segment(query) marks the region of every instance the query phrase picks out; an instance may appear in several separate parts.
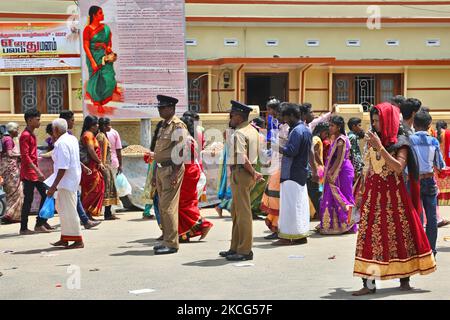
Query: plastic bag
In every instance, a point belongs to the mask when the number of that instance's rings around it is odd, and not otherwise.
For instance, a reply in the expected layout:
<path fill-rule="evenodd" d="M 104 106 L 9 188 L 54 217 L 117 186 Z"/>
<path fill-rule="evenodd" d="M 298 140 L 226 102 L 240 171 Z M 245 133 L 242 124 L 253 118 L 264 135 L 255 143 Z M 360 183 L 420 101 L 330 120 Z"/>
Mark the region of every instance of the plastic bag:
<path fill-rule="evenodd" d="M 132 193 L 132 187 L 123 173 L 121 173 L 116 176 L 116 186 L 117 192 L 119 197 L 122 197 L 133 194 Z"/>
<path fill-rule="evenodd" d="M 55 199 L 52 197 L 47 197 L 40 211 L 39 212 L 39 217 L 45 219 L 49 219 L 54 217 L 55 209 Z"/>
<path fill-rule="evenodd" d="M 201 171 L 199 182 L 198 180 L 197 187 L 197 191 L 198 199 L 200 199 L 204 192 L 205 187 L 207 182 L 206 175 L 202 172 Z"/>

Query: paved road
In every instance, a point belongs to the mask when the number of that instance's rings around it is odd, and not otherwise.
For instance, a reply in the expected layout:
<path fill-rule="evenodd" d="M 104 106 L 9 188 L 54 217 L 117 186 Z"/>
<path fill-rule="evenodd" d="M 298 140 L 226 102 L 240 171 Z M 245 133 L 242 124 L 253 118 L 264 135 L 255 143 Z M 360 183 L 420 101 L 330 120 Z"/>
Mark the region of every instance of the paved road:
<path fill-rule="evenodd" d="M 312 235 L 307 245 L 284 247 L 275 247 L 262 238 L 268 234 L 263 221 L 254 221 L 254 266 L 240 267 L 218 256 L 218 251 L 228 249 L 231 229 L 230 217 L 219 219 L 211 208 L 202 213 L 215 224 L 205 241 L 182 244 L 178 254 L 154 257 L 152 248 L 160 232 L 155 221 L 142 220 L 139 212 L 120 214 L 120 221 L 105 221 L 95 230 L 83 230 L 86 247 L 80 250 L 55 250 L 48 244 L 59 239 L 59 232 L 26 236 L 17 236 L 18 225 L 0 225 L 0 276 L 0 299 L 227 299 L 352 299 L 350 293 L 360 288 L 361 280 L 352 276 L 353 259 L 356 235 L 328 236 Z M 438 271 L 430 276 L 413 276 L 411 285 L 419 289 L 406 294 L 396 289 L 399 281 L 382 281 L 378 294 L 357 299 L 449 299 L 450 243 L 443 240 L 443 236 L 450 236 L 450 227 L 439 228 L 438 247 Z M 137 295 L 130 294 L 129 290 L 153 289 L 153 292 Z M 450 209 L 444 208 L 444 215 L 449 218 Z M 50 223 L 58 225 L 59 219 L 55 218 Z M 76 288 L 78 273 L 80 289 Z M 312 229 L 318 222 L 311 222 Z M 11 249 L 14 253 L 2 253 Z M 68 270 L 69 265 L 76 266 Z"/>

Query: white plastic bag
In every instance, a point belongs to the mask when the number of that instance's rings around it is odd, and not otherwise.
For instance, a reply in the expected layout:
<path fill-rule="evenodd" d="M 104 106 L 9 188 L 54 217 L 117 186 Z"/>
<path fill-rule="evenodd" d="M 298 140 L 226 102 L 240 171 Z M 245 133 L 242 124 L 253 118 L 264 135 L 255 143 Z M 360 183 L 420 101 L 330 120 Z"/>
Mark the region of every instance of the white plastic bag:
<path fill-rule="evenodd" d="M 132 187 L 123 173 L 121 173 L 116 176 L 116 184 L 117 192 L 119 197 L 125 197 L 123 196 L 131 195 L 132 191 Z"/>
<path fill-rule="evenodd" d="M 200 177 L 200 178 L 197 185 L 197 191 L 198 199 L 200 199 L 204 192 L 204 186 L 205 188 L 207 181 L 206 176 L 202 171 Z"/>

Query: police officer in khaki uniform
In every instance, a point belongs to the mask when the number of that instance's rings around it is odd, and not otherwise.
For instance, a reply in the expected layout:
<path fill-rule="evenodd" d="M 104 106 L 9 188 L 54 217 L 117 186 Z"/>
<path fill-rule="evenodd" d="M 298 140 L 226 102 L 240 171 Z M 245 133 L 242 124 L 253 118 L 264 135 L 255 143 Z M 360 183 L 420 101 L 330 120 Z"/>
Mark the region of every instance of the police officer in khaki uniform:
<path fill-rule="evenodd" d="M 250 196 L 251 191 L 257 182 L 264 179 L 262 174 L 257 172 L 255 168 L 257 162 L 259 149 L 259 135 L 257 130 L 249 124 L 248 119 L 251 108 L 237 101 L 231 101 L 232 107 L 230 114 L 230 126 L 234 131 L 228 141 L 228 145 L 230 152 L 230 156 L 231 174 L 230 183 L 232 194 L 232 206 L 231 211 L 233 227 L 232 228 L 232 237 L 230 249 L 219 253 L 219 255 L 231 261 L 253 260 L 252 244 L 253 240 L 252 225 L 252 216 Z"/>
<path fill-rule="evenodd" d="M 156 170 L 152 184 L 156 187 L 159 197 L 159 206 L 163 236 L 163 244 L 153 247 L 155 255 L 176 253 L 179 247 L 178 234 L 178 214 L 180 191 L 184 173 L 183 152 L 182 150 L 188 134 L 185 124 L 175 115 L 175 106 L 179 101 L 175 98 L 161 95 L 157 95 L 159 116 L 165 120 L 158 134 L 154 154 L 154 159 L 157 163 Z"/>

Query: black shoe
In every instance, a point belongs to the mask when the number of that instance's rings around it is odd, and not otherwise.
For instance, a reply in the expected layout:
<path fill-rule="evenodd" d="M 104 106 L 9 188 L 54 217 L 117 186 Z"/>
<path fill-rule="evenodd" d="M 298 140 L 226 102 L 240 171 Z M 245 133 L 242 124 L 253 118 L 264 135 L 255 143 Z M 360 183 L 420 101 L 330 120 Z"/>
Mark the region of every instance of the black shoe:
<path fill-rule="evenodd" d="M 158 250 L 165 247 L 165 245 L 161 244 L 155 246 L 154 245 L 153 250 Z"/>
<path fill-rule="evenodd" d="M 225 257 L 236 254 L 236 252 L 231 250 L 227 250 L 229 251 L 222 251 L 218 254 L 222 257 Z"/>
<path fill-rule="evenodd" d="M 273 240 L 278 239 L 278 234 L 274 232 L 275 233 L 273 233 L 269 235 L 264 237 L 264 239 L 269 240 Z"/>
<path fill-rule="evenodd" d="M 247 255 L 238 254 L 228 255 L 226 258 L 227 260 L 232 261 L 240 261 L 253 260 L 253 252 L 251 252 Z"/>
<path fill-rule="evenodd" d="M 162 246 L 164 247 L 159 248 L 154 251 L 154 254 L 157 255 L 168 254 L 177 253 L 178 249 L 174 248 L 169 248 L 171 247 Z"/>

